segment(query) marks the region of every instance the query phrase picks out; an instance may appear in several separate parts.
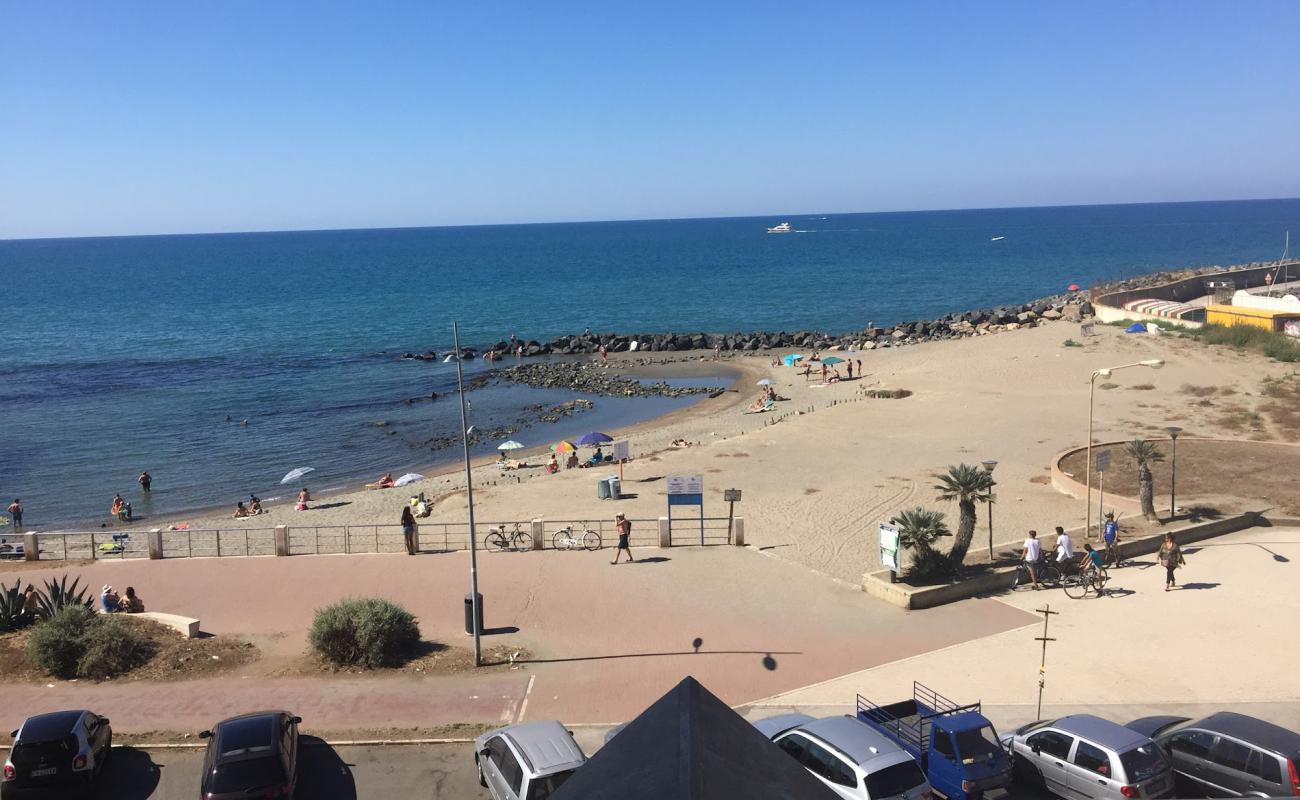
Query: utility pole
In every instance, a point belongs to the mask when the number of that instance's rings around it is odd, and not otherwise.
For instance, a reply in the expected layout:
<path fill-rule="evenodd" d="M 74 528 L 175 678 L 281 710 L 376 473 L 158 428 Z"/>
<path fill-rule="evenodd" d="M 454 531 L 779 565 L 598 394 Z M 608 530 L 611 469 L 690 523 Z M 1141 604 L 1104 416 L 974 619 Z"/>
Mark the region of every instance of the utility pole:
<path fill-rule="evenodd" d="M 468 439 L 469 432 L 461 360 L 462 352 L 459 346 L 458 331 L 458 323 L 453 321 L 453 337 L 456 356 L 456 365 L 462 427 L 462 435 L 468 509 L 471 591 L 471 610 L 474 645 L 474 667 L 481 666 L 480 596 L 478 592 L 477 580 L 476 540 L 472 488 L 472 477 Z"/>
<path fill-rule="evenodd" d="M 1056 639 L 1047 637 L 1049 619 L 1051 615 L 1060 614 L 1050 610 L 1050 604 L 1045 604 L 1044 608 L 1035 611 L 1044 615 L 1044 627 L 1042 636 L 1034 638 L 1042 643 L 1042 655 L 1040 663 L 1038 686 L 1038 698 L 1036 719 L 1042 719 L 1042 700 L 1045 683 L 1045 667 L 1047 643 Z"/>

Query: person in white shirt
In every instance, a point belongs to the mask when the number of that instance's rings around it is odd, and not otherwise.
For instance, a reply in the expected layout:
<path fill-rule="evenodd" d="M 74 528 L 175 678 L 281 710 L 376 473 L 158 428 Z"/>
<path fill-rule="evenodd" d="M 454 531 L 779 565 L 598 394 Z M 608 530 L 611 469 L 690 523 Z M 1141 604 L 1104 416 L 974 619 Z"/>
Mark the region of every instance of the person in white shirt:
<path fill-rule="evenodd" d="M 1056 550 L 1056 559 L 1058 563 L 1063 564 L 1072 560 L 1074 556 L 1071 537 L 1061 526 L 1056 526 L 1056 532 L 1057 536 L 1055 548 Z"/>
<path fill-rule="evenodd" d="M 1041 543 L 1037 538 L 1036 530 L 1030 530 L 1026 539 L 1023 544 L 1021 559 L 1028 569 L 1032 580 L 1034 589 L 1039 590 L 1039 586 L 1036 574 L 1036 566 L 1041 556 Z"/>

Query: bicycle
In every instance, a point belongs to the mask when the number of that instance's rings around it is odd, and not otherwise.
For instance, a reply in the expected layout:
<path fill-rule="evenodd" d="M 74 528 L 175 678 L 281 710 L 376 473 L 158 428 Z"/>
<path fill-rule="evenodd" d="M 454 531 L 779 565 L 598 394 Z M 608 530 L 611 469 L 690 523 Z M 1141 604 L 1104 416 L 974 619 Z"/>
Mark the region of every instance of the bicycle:
<path fill-rule="evenodd" d="M 581 526 L 582 532 L 580 536 L 575 532 L 575 525 L 570 525 L 561 529 L 554 534 L 552 541 L 553 548 L 557 550 L 570 550 L 579 548 L 594 552 L 602 547 L 602 538 L 599 533 L 588 528 L 588 524 L 585 520 Z"/>
<path fill-rule="evenodd" d="M 1108 576 L 1104 568 L 1091 568 L 1064 577 L 1061 585 L 1067 596 L 1073 599 L 1081 599 L 1086 597 L 1090 592 L 1099 597 L 1105 594 L 1105 585 L 1108 580 Z"/>
<path fill-rule="evenodd" d="M 1061 571 L 1050 554 L 1042 554 L 1034 566 L 1038 583 L 1053 588 L 1060 584 L 1062 577 Z M 1029 565 L 1022 561 L 1018 564 L 1013 580 L 1012 587 L 1013 591 L 1025 585 L 1033 585 L 1029 572 Z"/>
<path fill-rule="evenodd" d="M 530 534 L 521 530 L 521 524 L 516 522 L 511 533 L 507 534 L 504 524 L 499 528 L 490 528 L 485 540 L 486 544 L 501 552 L 511 550 L 520 551 L 531 550 L 533 546 L 533 540 Z"/>

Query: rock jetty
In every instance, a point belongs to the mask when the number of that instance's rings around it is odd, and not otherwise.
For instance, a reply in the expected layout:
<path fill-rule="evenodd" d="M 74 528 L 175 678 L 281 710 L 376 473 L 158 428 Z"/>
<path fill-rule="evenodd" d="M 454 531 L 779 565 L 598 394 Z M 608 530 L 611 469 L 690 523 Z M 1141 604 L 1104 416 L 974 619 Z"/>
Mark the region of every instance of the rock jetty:
<path fill-rule="evenodd" d="M 548 361 L 517 365 L 502 370 L 500 374 L 501 379 L 537 388 L 566 389 L 585 394 L 608 396 L 643 397 L 650 396 L 682 397 L 699 394 L 708 394 L 718 391 L 720 387 L 675 387 L 664 382 L 648 383 L 614 373 L 602 364 Z"/>

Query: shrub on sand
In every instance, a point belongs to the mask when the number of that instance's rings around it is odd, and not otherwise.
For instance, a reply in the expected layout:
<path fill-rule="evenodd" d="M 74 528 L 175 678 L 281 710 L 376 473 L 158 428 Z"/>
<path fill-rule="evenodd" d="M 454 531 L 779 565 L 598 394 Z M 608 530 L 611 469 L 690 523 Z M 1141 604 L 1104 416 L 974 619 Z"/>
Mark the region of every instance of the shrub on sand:
<path fill-rule="evenodd" d="M 416 617 L 401 606 L 380 598 L 357 598 L 343 600 L 317 610 L 309 634 L 311 649 L 327 662 L 340 666 L 357 666 L 372 668 L 398 665 L 410 655 L 421 639 Z"/>
<path fill-rule="evenodd" d="M 154 652 L 152 643 L 120 618 L 96 614 L 83 606 L 68 605 L 34 627 L 28 645 L 28 657 L 31 662 L 54 676 L 67 679 L 73 678 L 106 679 L 120 675 L 148 661 Z"/>

